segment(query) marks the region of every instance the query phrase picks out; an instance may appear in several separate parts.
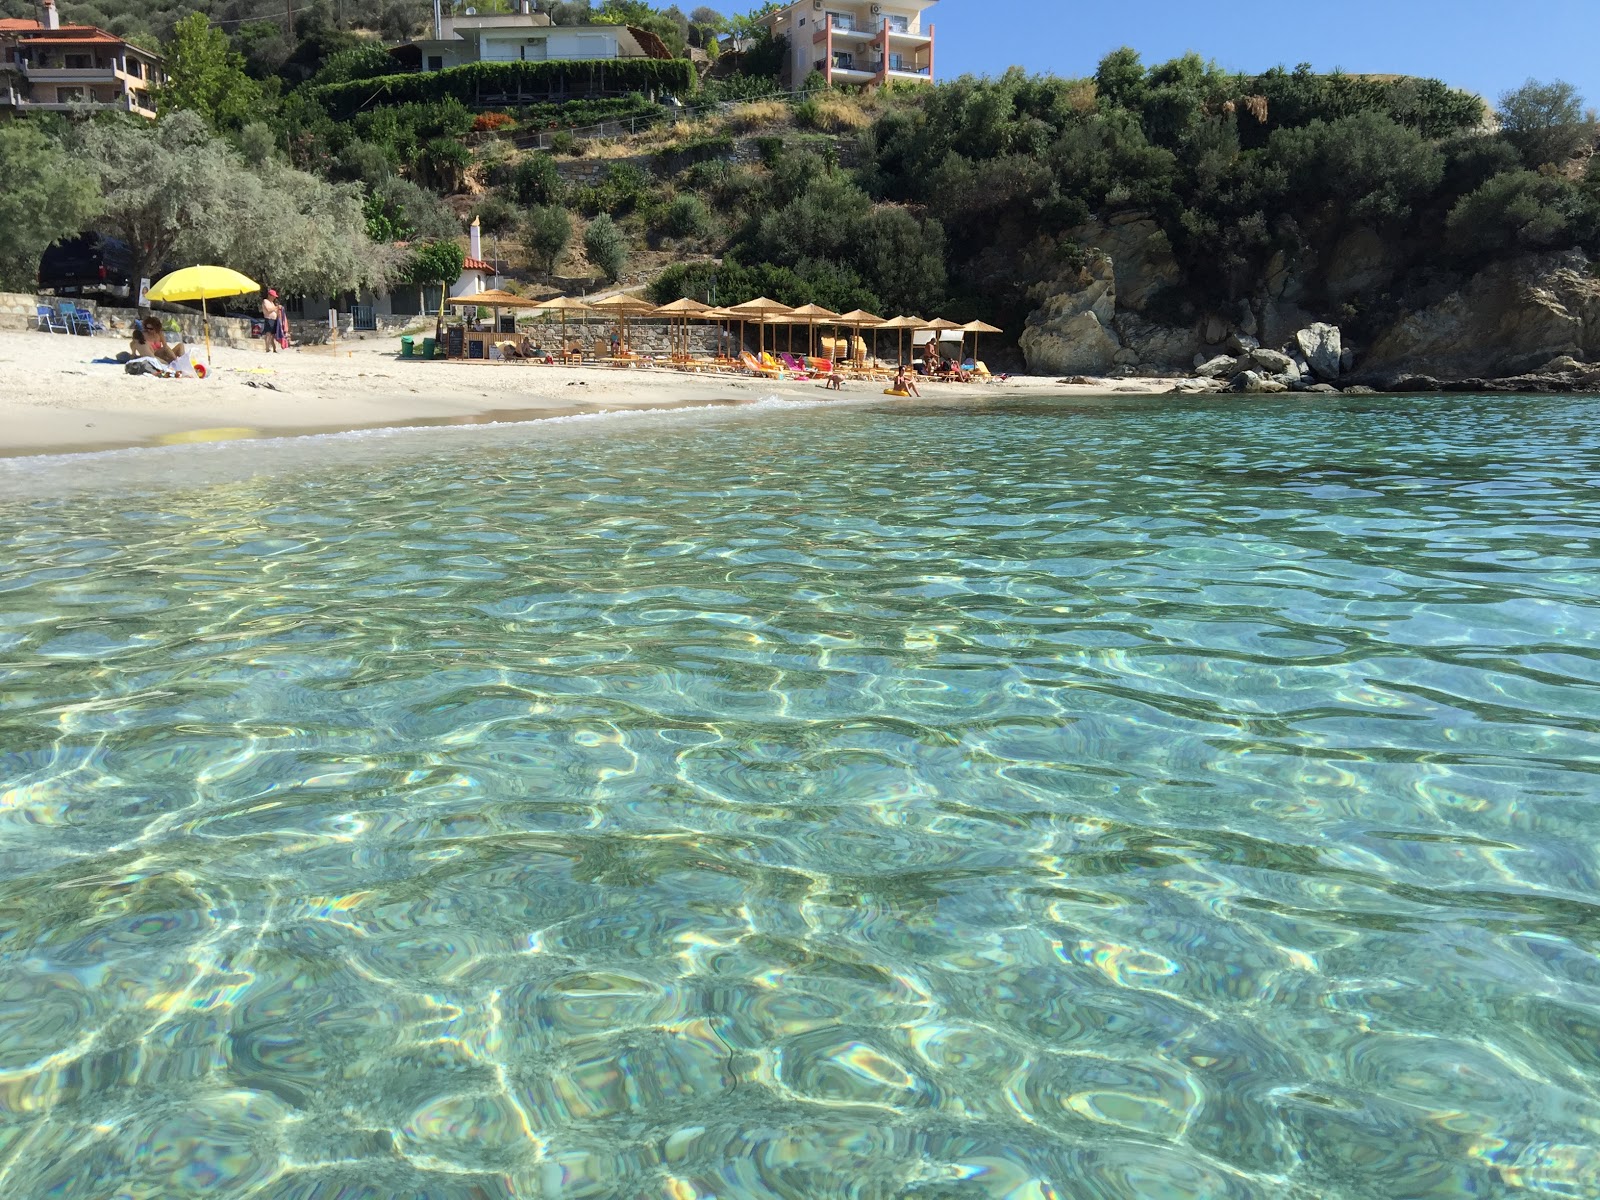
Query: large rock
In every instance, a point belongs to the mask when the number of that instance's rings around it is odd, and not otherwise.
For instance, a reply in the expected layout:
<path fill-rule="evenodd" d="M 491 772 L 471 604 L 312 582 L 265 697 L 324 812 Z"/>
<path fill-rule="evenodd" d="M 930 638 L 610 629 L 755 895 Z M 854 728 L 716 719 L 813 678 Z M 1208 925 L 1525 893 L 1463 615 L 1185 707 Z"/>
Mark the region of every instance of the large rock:
<path fill-rule="evenodd" d="M 1152 298 L 1164 288 L 1181 284 L 1183 277 L 1167 237 L 1156 222 L 1145 214 L 1130 213 L 1092 221 L 1072 231 L 1071 236 L 1080 243 L 1099 251 L 1110 260 L 1113 268 L 1117 302 L 1123 309 L 1142 313 Z"/>
<path fill-rule="evenodd" d="M 1248 333 L 1240 331 L 1233 334 L 1227 340 L 1226 347 L 1229 351 L 1239 355 L 1248 355 L 1251 351 L 1260 348 L 1260 340 Z"/>
<path fill-rule="evenodd" d="M 1407 314 L 1382 334 L 1363 358 L 1362 371 L 1375 377 L 1397 372 L 1451 378 L 1509 376 L 1531 371 L 1561 354 L 1590 359 L 1600 356 L 1600 281 L 1591 274 L 1587 258 L 1579 251 L 1562 254 L 1523 257 L 1490 266 L 1443 299 L 1425 309 Z"/>
<path fill-rule="evenodd" d="M 1233 391 L 1258 394 L 1286 393 L 1289 389 L 1287 384 L 1253 370 L 1248 370 L 1241 373 L 1234 378 L 1231 385 Z"/>
<path fill-rule="evenodd" d="M 1295 334 L 1295 341 L 1314 375 L 1326 382 L 1338 378 L 1341 372 L 1342 338 L 1340 329 L 1336 326 L 1324 323 L 1315 323 L 1302 329 Z"/>
<path fill-rule="evenodd" d="M 1110 370 L 1122 345 L 1111 327 L 1117 296 L 1111 261 L 1097 257 L 1081 270 L 1034 289 L 1034 296 L 1042 303 L 1029 317 L 1019 343 L 1032 374 L 1103 374 Z"/>
<path fill-rule="evenodd" d="M 1273 375 L 1292 375 L 1297 378 L 1299 373 L 1291 357 L 1281 352 L 1262 348 L 1250 351 L 1249 358 L 1255 367 Z"/>
<path fill-rule="evenodd" d="M 1240 371 L 1240 360 L 1230 355 L 1219 355 L 1199 364 L 1195 369 L 1195 375 L 1202 378 L 1215 379 L 1225 377 L 1230 378 Z"/>
<path fill-rule="evenodd" d="M 1182 328 L 1158 324 L 1136 314 L 1120 312 L 1113 323 L 1121 344 L 1137 352 L 1139 363 L 1158 366 L 1165 370 L 1187 370 L 1199 346 L 1199 332 L 1196 327 Z"/>

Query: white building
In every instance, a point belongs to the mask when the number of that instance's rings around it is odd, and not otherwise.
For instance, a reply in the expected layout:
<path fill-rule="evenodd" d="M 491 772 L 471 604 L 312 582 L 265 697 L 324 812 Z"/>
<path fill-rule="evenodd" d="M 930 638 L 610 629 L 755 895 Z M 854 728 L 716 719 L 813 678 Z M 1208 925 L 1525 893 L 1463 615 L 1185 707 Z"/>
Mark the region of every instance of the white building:
<path fill-rule="evenodd" d="M 830 84 L 880 84 L 897 81 L 932 83 L 934 68 L 934 25 L 923 18 L 937 0 L 880 0 L 871 3 L 848 0 L 798 0 L 766 15 L 761 22 L 776 36 L 787 37 L 790 49 L 782 82 L 785 87 L 797 90 L 814 71 L 821 73 Z"/>
<path fill-rule="evenodd" d="M 527 0 L 523 0 L 515 13 L 448 16 L 436 13 L 432 35 L 390 51 L 403 65 L 429 72 L 480 62 L 549 61 L 588 61 L 627 58 L 671 58 L 665 46 L 651 33 L 618 25 L 556 26 L 546 14 L 532 12 Z"/>

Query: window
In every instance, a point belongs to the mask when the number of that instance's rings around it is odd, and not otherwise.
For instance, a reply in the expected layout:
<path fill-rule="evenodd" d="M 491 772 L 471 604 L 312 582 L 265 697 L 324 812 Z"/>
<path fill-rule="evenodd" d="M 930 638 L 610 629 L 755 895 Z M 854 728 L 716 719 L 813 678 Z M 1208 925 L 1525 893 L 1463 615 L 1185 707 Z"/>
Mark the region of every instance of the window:
<path fill-rule="evenodd" d="M 531 39 L 522 45 L 522 52 L 521 56 L 524 61 L 544 61 L 548 56 L 548 39 Z"/>
<path fill-rule="evenodd" d="M 853 54 L 848 52 L 835 52 L 833 58 L 833 64 L 836 69 L 853 70 Z"/>
<path fill-rule="evenodd" d="M 856 23 L 854 15 L 830 12 L 827 15 L 830 26 L 834 29 L 846 32 L 856 32 Z"/>
<path fill-rule="evenodd" d="M 909 27 L 910 21 L 909 17 L 902 15 L 889 15 L 885 17 L 889 31 L 895 33 L 909 33 Z"/>
<path fill-rule="evenodd" d="M 84 54 L 67 54 L 65 58 L 65 69 L 72 70 L 86 70 L 91 68 L 93 64 L 91 56 Z"/>
<path fill-rule="evenodd" d="M 443 61 L 442 56 L 429 56 L 427 59 L 427 70 L 432 71 L 439 71 L 443 69 Z"/>
<path fill-rule="evenodd" d="M 798 25 L 803 27 L 806 23 L 806 18 L 803 16 L 798 19 Z"/>
<path fill-rule="evenodd" d="M 56 88 L 57 96 L 57 103 L 63 104 L 76 103 L 84 100 L 84 90 L 80 87 L 60 87 Z"/>
<path fill-rule="evenodd" d="M 891 53 L 889 56 L 889 69 L 895 71 L 903 71 L 907 69 L 904 64 L 903 55 L 898 53 Z"/>
<path fill-rule="evenodd" d="M 615 56 L 614 45 L 606 35 L 580 35 L 577 40 L 579 57 L 585 59 L 611 58 Z"/>

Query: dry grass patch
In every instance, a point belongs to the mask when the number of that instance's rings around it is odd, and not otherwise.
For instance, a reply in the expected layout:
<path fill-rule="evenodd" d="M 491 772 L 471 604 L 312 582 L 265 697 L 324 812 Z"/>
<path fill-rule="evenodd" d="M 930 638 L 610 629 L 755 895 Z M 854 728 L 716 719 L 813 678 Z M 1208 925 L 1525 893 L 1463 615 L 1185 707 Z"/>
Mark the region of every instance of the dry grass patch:
<path fill-rule="evenodd" d="M 740 105 L 721 119 L 724 127 L 733 132 L 749 132 L 760 129 L 789 124 L 792 118 L 791 108 L 786 103 L 776 100 L 763 100 Z"/>
<path fill-rule="evenodd" d="M 805 101 L 795 112 L 796 119 L 801 125 L 826 133 L 840 134 L 857 131 L 867 127 L 873 118 L 860 101 L 836 94 L 818 94 Z"/>

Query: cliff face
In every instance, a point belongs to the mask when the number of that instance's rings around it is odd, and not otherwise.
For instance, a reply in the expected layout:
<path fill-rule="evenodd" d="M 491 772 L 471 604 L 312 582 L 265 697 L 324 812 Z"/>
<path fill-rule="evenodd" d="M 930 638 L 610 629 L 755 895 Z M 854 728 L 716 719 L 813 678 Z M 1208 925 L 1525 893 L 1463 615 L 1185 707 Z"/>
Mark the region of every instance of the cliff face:
<path fill-rule="evenodd" d="M 1496 263 L 1462 279 L 1431 280 L 1406 290 L 1399 282 L 1405 253 L 1368 229 L 1346 234 L 1320 258 L 1308 248 L 1295 257 L 1279 253 L 1268 266 L 1261 291 L 1226 311 L 1204 313 L 1177 325 L 1166 314 L 1182 310 L 1182 276 L 1164 235 L 1151 219 L 1135 215 L 1091 223 L 1072 232 L 1088 260 L 1034 286 L 1031 297 L 1036 304 L 1020 342 L 1031 372 L 1059 374 L 1190 374 L 1199 364 L 1279 345 L 1294 357 L 1300 332 L 1336 316 L 1341 306 L 1363 296 L 1393 292 L 1396 315 L 1363 340 L 1344 332 L 1344 376 L 1380 384 L 1385 377 L 1430 376 L 1440 380 L 1509 377 L 1536 370 L 1558 357 L 1600 363 L 1600 277 L 1583 252 L 1524 256 Z"/>
<path fill-rule="evenodd" d="M 1600 282 L 1584 254 L 1575 251 L 1559 255 L 1529 256 L 1489 266 L 1438 302 L 1405 314 L 1377 339 L 1362 359 L 1362 371 L 1371 374 L 1408 372 L 1446 379 L 1516 375 L 1535 370 L 1557 357 L 1570 356 L 1581 361 L 1600 360 Z"/>

